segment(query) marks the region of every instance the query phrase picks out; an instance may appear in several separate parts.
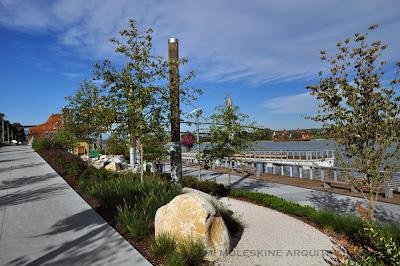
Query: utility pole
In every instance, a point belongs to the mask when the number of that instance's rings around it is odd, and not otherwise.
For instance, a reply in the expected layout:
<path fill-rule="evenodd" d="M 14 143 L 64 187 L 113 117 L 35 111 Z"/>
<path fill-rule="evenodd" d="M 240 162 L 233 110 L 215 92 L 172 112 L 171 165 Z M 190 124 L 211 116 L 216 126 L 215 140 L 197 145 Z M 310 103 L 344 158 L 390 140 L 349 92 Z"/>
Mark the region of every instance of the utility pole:
<path fill-rule="evenodd" d="M 179 74 L 179 62 L 178 43 L 178 39 L 174 38 L 170 38 L 168 41 L 169 74 L 170 103 L 171 119 L 171 140 L 172 144 L 170 157 L 171 159 L 171 178 L 176 182 L 180 182 L 182 175 L 182 159 L 181 154 L 180 131 L 180 107 Z"/>
<path fill-rule="evenodd" d="M 1 142 L 4 143 L 5 139 L 4 140 L 5 136 L 4 131 L 5 130 L 4 127 L 4 114 L 2 113 L 0 113 L 1 123 L 1 131 L 2 129 L 1 133 L 2 131 L 1 136 Z"/>

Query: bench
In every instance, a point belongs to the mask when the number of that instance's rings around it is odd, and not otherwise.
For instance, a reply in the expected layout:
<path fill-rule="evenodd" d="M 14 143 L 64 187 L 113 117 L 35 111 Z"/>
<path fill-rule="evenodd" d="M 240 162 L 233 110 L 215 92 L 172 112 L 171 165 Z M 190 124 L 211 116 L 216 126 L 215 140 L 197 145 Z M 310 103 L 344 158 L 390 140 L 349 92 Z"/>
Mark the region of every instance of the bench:
<path fill-rule="evenodd" d="M 393 195 L 394 189 L 400 187 L 400 178 L 396 177 L 398 178 L 393 178 L 392 180 L 385 182 L 384 187 L 385 194 L 385 198 L 388 199 L 393 198 Z"/>
<path fill-rule="evenodd" d="M 352 185 L 350 185 L 344 182 L 334 181 L 335 180 L 325 179 L 324 177 L 323 182 L 324 189 L 328 189 L 333 187 L 345 189 L 349 189 L 352 193 L 360 192 Z"/>
<path fill-rule="evenodd" d="M 244 172 L 249 173 L 247 174 L 255 175 L 257 174 L 256 167 L 252 166 L 244 166 L 239 167 L 235 167 L 232 169 L 238 172 L 242 172 L 244 175 Z"/>

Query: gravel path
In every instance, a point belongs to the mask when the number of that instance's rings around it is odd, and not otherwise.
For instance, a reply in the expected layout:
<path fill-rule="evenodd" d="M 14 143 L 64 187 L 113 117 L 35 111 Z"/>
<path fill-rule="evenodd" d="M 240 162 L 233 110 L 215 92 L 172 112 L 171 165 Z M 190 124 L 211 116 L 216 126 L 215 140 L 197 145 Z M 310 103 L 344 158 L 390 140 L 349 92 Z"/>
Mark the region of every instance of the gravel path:
<path fill-rule="evenodd" d="M 246 226 L 242 235 L 236 246 L 229 255 L 218 262 L 217 265 L 321 265 L 327 265 L 322 256 L 326 257 L 326 251 L 330 251 L 332 246 L 330 238 L 315 228 L 296 219 L 273 210 L 246 202 L 229 198 L 222 198 L 221 201 L 232 211 L 240 215 Z"/>

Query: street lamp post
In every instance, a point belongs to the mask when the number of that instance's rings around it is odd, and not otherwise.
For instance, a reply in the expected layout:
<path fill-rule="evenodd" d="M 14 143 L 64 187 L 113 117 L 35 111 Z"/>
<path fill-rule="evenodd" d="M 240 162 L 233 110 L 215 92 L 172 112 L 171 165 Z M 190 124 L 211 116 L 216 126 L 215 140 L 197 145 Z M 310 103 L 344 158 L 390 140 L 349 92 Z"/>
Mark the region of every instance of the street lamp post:
<path fill-rule="evenodd" d="M 195 113 L 196 117 L 196 135 L 197 147 L 197 151 L 198 175 L 198 179 L 201 180 L 201 172 L 200 155 L 200 149 L 199 132 L 199 117 L 201 114 L 202 109 L 200 108 L 198 108 L 194 110 L 190 113 Z"/>

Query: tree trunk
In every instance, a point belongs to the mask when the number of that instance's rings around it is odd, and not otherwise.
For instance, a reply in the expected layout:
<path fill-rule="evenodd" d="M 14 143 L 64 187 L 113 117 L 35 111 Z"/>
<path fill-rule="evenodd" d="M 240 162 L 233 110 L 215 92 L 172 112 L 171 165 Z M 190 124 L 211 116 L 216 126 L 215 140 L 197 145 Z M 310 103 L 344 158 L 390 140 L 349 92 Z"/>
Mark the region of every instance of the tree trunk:
<path fill-rule="evenodd" d="M 368 211 L 369 215 L 369 219 L 372 220 L 374 219 L 374 196 L 372 191 L 370 191 L 369 209 Z"/>
<path fill-rule="evenodd" d="M 231 177 L 232 167 L 232 163 L 230 160 L 229 165 L 228 180 L 228 185 L 230 189 L 231 186 Z"/>
<path fill-rule="evenodd" d="M 140 174 L 141 182 L 142 184 L 144 180 L 143 179 L 144 174 L 143 159 L 143 144 L 141 140 L 139 140 L 140 157 Z"/>
<path fill-rule="evenodd" d="M 136 152 L 134 147 L 133 147 L 131 143 L 129 149 L 130 159 L 131 171 L 134 172 L 135 161 L 134 158 L 134 153 Z"/>

